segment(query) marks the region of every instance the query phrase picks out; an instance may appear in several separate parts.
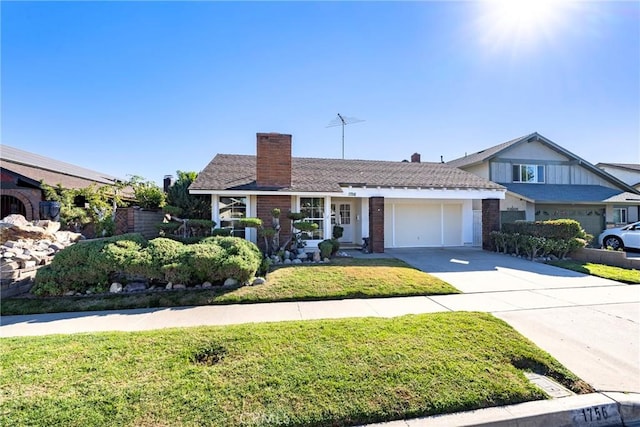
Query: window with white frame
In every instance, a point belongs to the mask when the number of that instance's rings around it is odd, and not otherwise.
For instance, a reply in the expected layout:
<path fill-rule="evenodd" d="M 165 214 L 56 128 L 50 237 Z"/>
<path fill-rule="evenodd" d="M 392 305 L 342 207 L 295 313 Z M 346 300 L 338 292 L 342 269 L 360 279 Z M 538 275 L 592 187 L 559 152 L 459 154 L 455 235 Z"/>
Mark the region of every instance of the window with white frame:
<path fill-rule="evenodd" d="M 324 240 L 324 198 L 300 198 L 300 212 L 306 214 L 305 221 L 315 223 L 319 226 L 315 231 L 302 233 L 303 240 Z"/>
<path fill-rule="evenodd" d="M 626 224 L 627 222 L 627 208 L 613 208 L 613 222 L 616 224 Z"/>
<path fill-rule="evenodd" d="M 231 236 L 245 238 L 245 227 L 241 227 L 239 223 L 240 220 L 246 218 L 246 211 L 247 201 L 246 197 L 220 197 L 219 202 L 219 212 L 220 228 L 230 229 Z"/>
<path fill-rule="evenodd" d="M 513 182 L 532 183 L 545 183 L 545 165 L 536 165 L 514 164 L 513 167 Z"/>

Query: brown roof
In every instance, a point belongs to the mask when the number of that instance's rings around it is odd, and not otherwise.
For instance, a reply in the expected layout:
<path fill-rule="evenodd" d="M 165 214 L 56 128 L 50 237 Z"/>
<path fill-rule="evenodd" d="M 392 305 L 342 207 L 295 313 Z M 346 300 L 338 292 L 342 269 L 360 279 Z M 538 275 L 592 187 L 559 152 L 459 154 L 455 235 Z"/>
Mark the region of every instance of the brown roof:
<path fill-rule="evenodd" d="M 461 188 L 502 189 L 504 187 L 457 168 L 441 163 L 422 163 L 310 158 L 292 158 L 292 183 L 290 188 L 259 188 L 256 183 L 256 156 L 240 155 L 218 154 L 204 169 L 190 186 L 190 190 L 254 190 L 261 191 L 270 190 L 304 192 L 340 192 L 343 186 L 364 187 Z"/>
<path fill-rule="evenodd" d="M 55 186 L 59 184 L 66 188 L 84 188 L 94 184 L 102 185 L 115 183 L 119 179 L 109 175 L 29 152 L 2 144 L 0 151 L 0 166 L 6 169 L 38 182 L 42 180 L 47 184 Z"/>

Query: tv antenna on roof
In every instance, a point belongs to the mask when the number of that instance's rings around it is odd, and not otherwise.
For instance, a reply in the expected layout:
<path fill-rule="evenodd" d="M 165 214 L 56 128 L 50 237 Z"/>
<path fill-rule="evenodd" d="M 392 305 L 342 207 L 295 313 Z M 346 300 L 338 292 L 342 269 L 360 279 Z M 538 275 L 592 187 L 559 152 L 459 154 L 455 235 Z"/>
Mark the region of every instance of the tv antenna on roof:
<path fill-rule="evenodd" d="M 338 113 L 336 118 L 330 122 L 327 127 L 331 127 L 340 126 L 342 127 L 342 159 L 344 159 L 344 129 L 345 125 L 350 124 L 357 123 L 365 121 L 363 120 L 351 117 L 346 117 Z"/>

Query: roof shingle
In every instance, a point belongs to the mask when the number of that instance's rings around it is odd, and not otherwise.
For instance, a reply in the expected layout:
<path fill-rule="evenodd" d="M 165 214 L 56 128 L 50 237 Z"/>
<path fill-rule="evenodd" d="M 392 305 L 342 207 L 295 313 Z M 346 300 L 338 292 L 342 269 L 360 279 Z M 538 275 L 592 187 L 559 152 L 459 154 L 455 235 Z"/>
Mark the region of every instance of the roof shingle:
<path fill-rule="evenodd" d="M 292 183 L 290 188 L 259 188 L 256 183 L 256 156 L 240 155 L 218 154 L 204 169 L 190 187 L 191 190 L 254 190 L 259 191 L 270 190 L 304 192 L 340 192 L 343 186 L 364 187 L 459 188 L 501 189 L 502 186 L 446 164 L 438 163 L 420 163 L 362 160 L 327 159 L 315 158 L 292 158 Z"/>

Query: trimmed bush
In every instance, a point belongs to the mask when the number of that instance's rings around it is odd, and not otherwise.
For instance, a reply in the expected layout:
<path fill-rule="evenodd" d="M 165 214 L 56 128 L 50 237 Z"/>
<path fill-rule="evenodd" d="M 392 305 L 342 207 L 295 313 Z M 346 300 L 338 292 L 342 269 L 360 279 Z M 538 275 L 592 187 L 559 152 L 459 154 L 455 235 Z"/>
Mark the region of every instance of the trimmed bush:
<path fill-rule="evenodd" d="M 68 291 L 83 292 L 91 288 L 98 292 L 103 292 L 107 290 L 110 284 L 110 275 L 120 270 L 123 263 L 132 262 L 135 256 L 126 254 L 130 248 L 141 248 L 147 245 L 147 241 L 139 234 L 127 234 L 123 235 L 77 243 L 57 253 L 50 265 L 42 268 L 36 273 L 35 282 L 31 292 L 36 295 L 61 295 Z M 108 256 L 105 252 L 105 247 L 118 241 L 120 245 L 110 246 Z"/>
<path fill-rule="evenodd" d="M 502 225 L 502 232 L 513 234 L 517 233 L 530 236 L 556 239 L 587 238 L 587 235 L 582 228 L 579 222 L 571 219 L 555 219 L 557 220 L 535 221 L 517 221 L 514 223 L 507 223 Z"/>
<path fill-rule="evenodd" d="M 171 264 L 175 263 L 180 256 L 185 246 L 183 243 L 172 239 L 159 237 L 149 241 L 148 245 L 145 251 L 148 257 L 148 262 L 146 270 L 144 274 L 150 279 L 155 280 L 161 280 L 174 281 L 166 279 L 164 267 Z"/>
<path fill-rule="evenodd" d="M 328 258 L 336 254 L 340 247 L 340 242 L 336 239 L 326 239 L 319 243 L 318 245 L 320 252 L 322 258 Z"/>
<path fill-rule="evenodd" d="M 241 238 L 227 237 L 209 237 L 196 244 L 186 245 L 168 238 L 157 238 L 148 242 L 139 235 L 125 235 L 73 245 L 59 252 L 50 265 L 42 268 L 38 271 L 32 292 L 37 295 L 61 295 L 69 291 L 82 292 L 91 289 L 96 292 L 107 292 L 113 277 L 143 276 L 150 280 L 167 281 L 184 284 L 197 284 L 206 281 L 222 283 L 226 278 L 233 278 L 244 283 L 254 276 L 261 264 L 262 256 L 258 248 L 252 243 Z"/>

